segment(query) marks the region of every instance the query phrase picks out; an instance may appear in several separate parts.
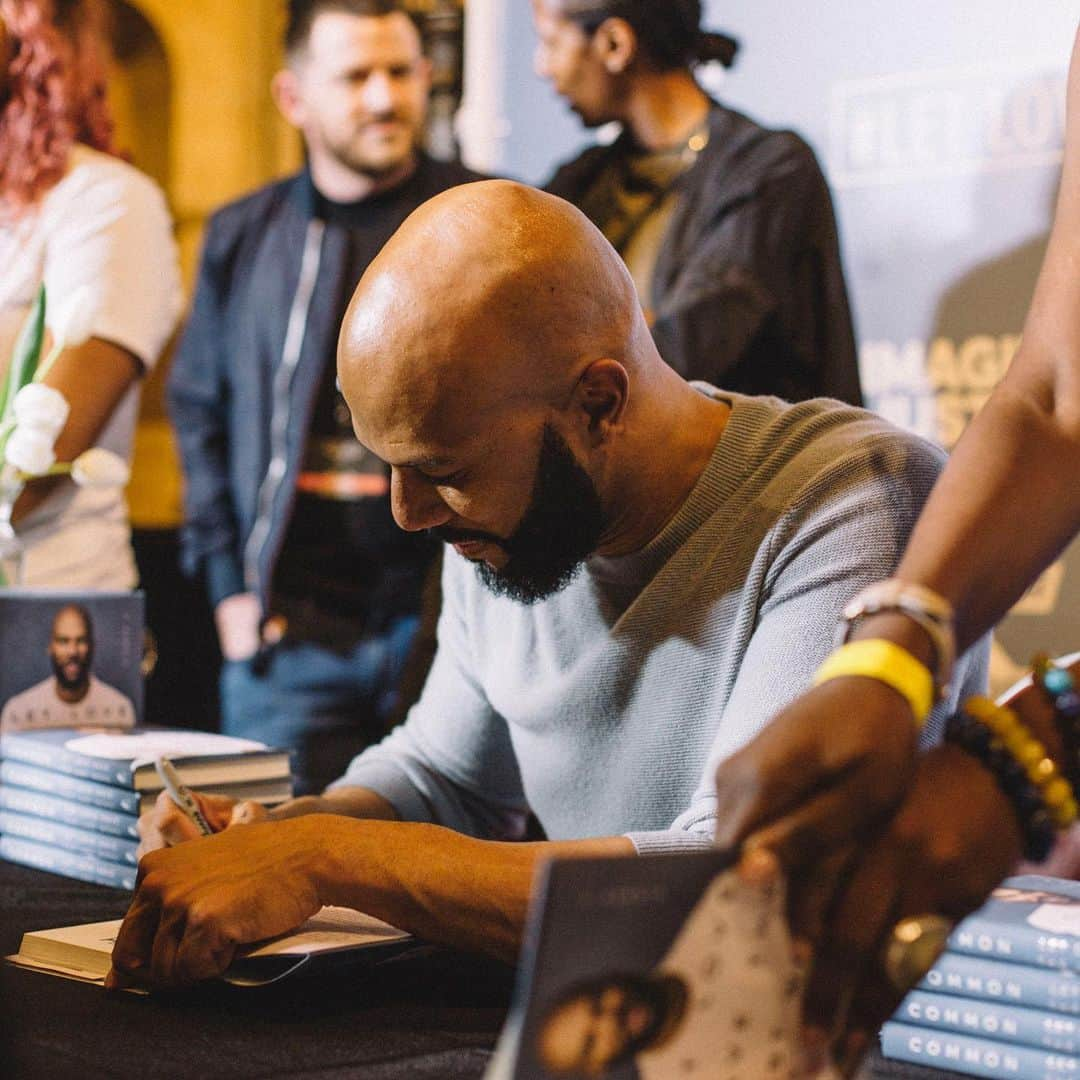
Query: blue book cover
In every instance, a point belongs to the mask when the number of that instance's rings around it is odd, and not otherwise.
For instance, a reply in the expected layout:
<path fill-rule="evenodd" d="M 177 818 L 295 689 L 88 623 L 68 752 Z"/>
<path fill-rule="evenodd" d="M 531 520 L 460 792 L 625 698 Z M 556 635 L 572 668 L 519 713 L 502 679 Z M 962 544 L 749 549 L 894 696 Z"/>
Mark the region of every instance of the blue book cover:
<path fill-rule="evenodd" d="M 138 841 L 82 828 L 10 810 L 0 809 L 0 835 L 11 835 L 75 852 L 98 857 L 130 866 L 136 866 Z"/>
<path fill-rule="evenodd" d="M 0 760 L 0 787 L 15 786 L 57 796 L 103 809 L 116 811 L 137 817 L 143 809 L 143 796 L 136 792 L 116 786 L 76 777 L 12 760 Z M 149 796 L 146 807 L 152 803 L 154 796 Z"/>
<path fill-rule="evenodd" d="M 1080 1069 L 1080 1058 L 991 1040 L 912 1026 L 891 1021 L 885 1024 L 881 1032 L 881 1051 L 886 1058 L 993 1080 L 1012 1078 L 1016 1080 L 1059 1080 L 1063 1077 L 1075 1077 Z"/>
<path fill-rule="evenodd" d="M 0 783 L 0 810 L 6 810 L 132 840 L 139 840 L 137 817 L 133 814 L 105 809 L 40 791 Z"/>
<path fill-rule="evenodd" d="M 154 766 L 154 760 L 163 754 L 172 760 L 185 784 L 194 788 L 225 783 L 252 782 L 290 776 L 288 753 L 253 741 L 197 731 L 153 728 L 105 732 L 74 728 L 7 731 L 0 738 L 0 759 L 16 761 L 62 774 L 137 791 L 159 791 L 163 786 Z"/>
<path fill-rule="evenodd" d="M 1080 1016 L 1080 975 L 1072 971 L 1047 969 L 945 952 L 919 984 L 917 989 L 969 998 L 1014 1004 L 1036 1009 L 1045 1009 Z"/>
<path fill-rule="evenodd" d="M 120 864 L 91 855 L 77 853 L 10 835 L 0 835 L 0 857 L 15 863 L 54 873 L 63 876 L 132 891 L 134 887 L 137 870 L 135 866 Z"/>
<path fill-rule="evenodd" d="M 1006 879 L 979 910 L 961 921 L 950 937 L 949 950 L 977 956 L 1051 968 L 1080 970 L 1080 883 L 1036 875 L 1024 875 Z"/>
<path fill-rule="evenodd" d="M 89 726 L 127 729 L 143 719 L 144 595 L 139 592 L 83 592 L 11 588 L 0 591 L 0 687 L 0 732 L 49 727 Z"/>
<path fill-rule="evenodd" d="M 1070 1054 L 1080 1054 L 1080 1020 L 1063 1014 L 1008 1004 L 915 990 L 908 994 L 893 1016 L 894 1021 L 922 1027 L 932 1028 Z"/>

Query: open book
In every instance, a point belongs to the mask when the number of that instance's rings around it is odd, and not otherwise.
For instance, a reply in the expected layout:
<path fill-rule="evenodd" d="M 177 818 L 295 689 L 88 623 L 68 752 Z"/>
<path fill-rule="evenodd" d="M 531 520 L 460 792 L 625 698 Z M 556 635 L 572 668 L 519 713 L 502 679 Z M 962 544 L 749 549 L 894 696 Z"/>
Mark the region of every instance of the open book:
<path fill-rule="evenodd" d="M 417 944 L 410 935 L 378 919 L 347 908 L 324 907 L 294 932 L 245 948 L 222 978 L 235 986 L 262 986 L 298 972 L 313 973 L 346 964 L 374 964 Z M 6 958 L 17 965 L 102 985 L 110 967 L 112 950 L 122 920 L 110 921 L 24 933 L 18 954 Z"/>

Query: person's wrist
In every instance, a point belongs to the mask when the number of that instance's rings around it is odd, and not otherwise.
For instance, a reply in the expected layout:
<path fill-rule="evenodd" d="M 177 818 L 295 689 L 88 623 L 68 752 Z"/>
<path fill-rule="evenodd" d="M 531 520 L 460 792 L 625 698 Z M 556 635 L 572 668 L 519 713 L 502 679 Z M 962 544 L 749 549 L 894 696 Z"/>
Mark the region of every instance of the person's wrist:
<path fill-rule="evenodd" d="M 881 615 L 896 614 L 907 622 L 916 624 L 922 630 L 923 638 L 932 645 L 930 662 L 921 661 L 932 676 L 936 701 L 948 698 L 956 657 L 953 609 L 949 601 L 933 590 L 921 585 L 896 578 L 889 578 L 871 584 L 862 590 L 846 604 L 842 611 L 838 637 L 840 643 L 851 640 L 853 633 L 862 621 Z M 906 633 L 898 628 L 897 633 Z"/>
<path fill-rule="evenodd" d="M 294 823 L 304 836 L 304 845 L 308 861 L 305 869 L 315 887 L 319 902 L 324 905 L 349 906 L 355 903 L 355 886 L 349 884 L 363 875 L 363 870 L 356 863 L 356 822 L 337 815 L 315 812 L 302 815 Z M 351 825 L 352 829 L 345 835 L 342 827 Z"/>
<path fill-rule="evenodd" d="M 921 624 L 901 611 L 888 611 L 865 616 L 860 619 L 851 632 L 849 640 L 886 639 L 903 648 L 932 672 L 936 662 L 936 652 L 934 644 L 926 630 Z"/>

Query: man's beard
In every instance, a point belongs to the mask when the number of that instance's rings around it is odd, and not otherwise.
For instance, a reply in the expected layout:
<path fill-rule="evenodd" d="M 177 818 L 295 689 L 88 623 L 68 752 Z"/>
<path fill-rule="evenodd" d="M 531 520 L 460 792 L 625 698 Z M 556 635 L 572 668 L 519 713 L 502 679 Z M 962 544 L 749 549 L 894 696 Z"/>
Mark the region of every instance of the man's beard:
<path fill-rule="evenodd" d="M 90 660 L 89 655 L 85 661 L 78 661 L 78 669 L 74 677 L 69 679 L 64 672 L 64 666 L 54 658 L 51 658 L 52 669 L 57 683 L 61 689 L 68 692 L 77 690 L 88 685 L 89 678 Z"/>
<path fill-rule="evenodd" d="M 405 168 L 414 158 L 418 151 L 421 136 L 421 132 L 415 128 L 411 130 L 408 148 L 392 158 L 380 156 L 374 157 L 349 140 L 337 140 L 326 137 L 326 148 L 339 163 L 354 173 L 376 182 Z"/>
<path fill-rule="evenodd" d="M 496 544 L 506 552 L 509 560 L 501 570 L 481 561 L 475 563 L 476 572 L 485 586 L 494 594 L 525 604 L 532 604 L 549 597 L 566 587 L 576 575 L 585 559 L 595 551 L 605 524 L 600 498 L 588 474 L 578 463 L 569 447 L 552 426 L 545 425 L 538 464 L 530 502 L 517 528 L 509 538 L 503 539 L 490 534 L 440 527 L 430 531 L 440 539 L 452 543 L 458 540 L 480 539 Z"/>

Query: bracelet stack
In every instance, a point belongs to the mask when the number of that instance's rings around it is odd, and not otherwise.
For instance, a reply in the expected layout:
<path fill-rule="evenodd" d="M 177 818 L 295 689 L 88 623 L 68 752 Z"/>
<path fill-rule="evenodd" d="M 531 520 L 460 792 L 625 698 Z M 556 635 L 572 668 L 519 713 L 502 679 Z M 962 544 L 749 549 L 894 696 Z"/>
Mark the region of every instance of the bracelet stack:
<path fill-rule="evenodd" d="M 1054 710 L 1054 721 L 1065 747 L 1067 770 L 1074 787 L 1080 782 L 1080 696 L 1073 676 L 1067 669 L 1057 666 L 1044 654 L 1038 654 L 1033 661 L 1033 680 L 1042 690 Z"/>
<path fill-rule="evenodd" d="M 1078 807 L 1072 786 L 1062 775 L 1042 744 L 1012 710 L 998 705 L 985 697 L 972 697 L 946 723 L 946 739 L 974 756 L 989 768 L 999 786 L 1016 810 L 1023 836 L 1025 858 L 1035 862 L 1044 861 L 1053 846 L 1057 832 L 1068 827 L 1077 819 Z"/>
<path fill-rule="evenodd" d="M 946 599 L 927 587 L 893 578 L 877 582 L 865 588 L 843 608 L 837 643 L 846 643 L 858 621 L 872 615 L 890 612 L 902 613 L 921 627 L 931 642 L 935 656 L 935 666 L 932 679 L 938 701 L 947 697 L 955 663 L 956 647 L 953 626 L 953 608 Z"/>

